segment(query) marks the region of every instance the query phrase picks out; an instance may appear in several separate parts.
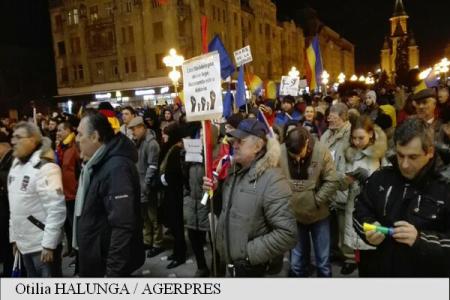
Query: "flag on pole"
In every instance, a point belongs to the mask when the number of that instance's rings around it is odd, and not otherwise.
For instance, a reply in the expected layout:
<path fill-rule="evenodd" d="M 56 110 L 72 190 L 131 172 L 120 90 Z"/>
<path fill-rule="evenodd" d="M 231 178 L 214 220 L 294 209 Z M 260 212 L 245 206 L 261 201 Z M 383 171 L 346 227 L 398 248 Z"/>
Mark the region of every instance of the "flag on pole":
<path fill-rule="evenodd" d="M 227 118 L 232 114 L 233 110 L 233 96 L 229 88 L 223 100 L 223 117 Z"/>
<path fill-rule="evenodd" d="M 320 79 L 323 69 L 322 61 L 318 36 L 316 35 L 312 40 L 310 44 L 306 50 L 306 74 L 307 80 L 309 84 L 309 88 L 312 90 L 317 89 L 320 84 Z"/>
<path fill-rule="evenodd" d="M 275 136 L 274 132 L 272 128 L 269 124 L 266 117 L 265 116 L 263 112 L 259 109 L 257 110 L 259 111 L 257 116 L 257 120 L 261 122 L 265 125 L 267 132 L 268 132 L 270 137 L 273 138 Z"/>
<path fill-rule="evenodd" d="M 277 86 L 275 82 L 271 80 L 269 80 L 264 82 L 265 98 L 268 99 L 277 99 L 277 90 L 278 92 Z"/>
<path fill-rule="evenodd" d="M 261 78 L 254 74 L 247 72 L 246 81 L 248 87 L 252 94 L 259 95 L 263 87 L 263 82 L 261 79 Z"/>
<path fill-rule="evenodd" d="M 219 52 L 221 69 L 221 76 L 223 80 L 232 75 L 232 74 L 235 70 L 234 66 L 231 59 L 220 38 L 218 35 L 215 35 L 213 39 L 211 41 L 208 46 L 208 52 L 217 51 Z"/>
<path fill-rule="evenodd" d="M 242 66 L 240 67 L 239 68 L 239 74 L 236 89 L 236 94 L 235 98 L 236 102 L 236 106 L 239 107 L 246 105 L 245 85 L 244 78 L 244 67 Z"/>

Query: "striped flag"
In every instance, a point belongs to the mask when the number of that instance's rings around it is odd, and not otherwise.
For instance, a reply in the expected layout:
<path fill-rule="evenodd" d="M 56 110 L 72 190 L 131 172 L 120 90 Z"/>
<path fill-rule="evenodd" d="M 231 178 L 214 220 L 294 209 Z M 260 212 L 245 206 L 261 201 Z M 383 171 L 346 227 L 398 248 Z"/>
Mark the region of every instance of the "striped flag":
<path fill-rule="evenodd" d="M 268 122 L 267 119 L 264 114 L 260 109 L 258 109 L 259 111 L 257 116 L 257 120 L 261 122 L 265 125 L 267 131 L 270 137 L 273 138 L 275 136 L 272 128 Z"/>
<path fill-rule="evenodd" d="M 318 88 L 320 84 L 320 77 L 322 73 L 323 69 L 322 61 L 318 36 L 316 35 L 312 40 L 309 46 L 307 47 L 305 55 L 306 57 L 306 74 L 307 80 L 309 84 L 309 89 L 314 90 Z"/>

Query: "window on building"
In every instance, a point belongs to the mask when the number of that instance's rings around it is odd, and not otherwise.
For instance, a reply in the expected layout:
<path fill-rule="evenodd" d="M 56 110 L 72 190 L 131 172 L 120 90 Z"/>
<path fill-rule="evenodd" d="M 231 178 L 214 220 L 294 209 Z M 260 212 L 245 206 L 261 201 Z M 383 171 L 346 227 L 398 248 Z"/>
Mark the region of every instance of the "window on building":
<path fill-rule="evenodd" d="M 127 42 L 126 32 L 126 28 L 124 27 L 121 28 L 122 38 L 122 44 L 126 44 Z"/>
<path fill-rule="evenodd" d="M 66 50 L 64 41 L 61 41 L 57 43 L 58 53 L 59 56 L 65 56 L 66 54 Z"/>
<path fill-rule="evenodd" d="M 79 24 L 79 14 L 78 9 L 73 9 L 73 20 L 74 22 L 72 23 L 76 24 Z"/>
<path fill-rule="evenodd" d="M 78 37 L 74 37 L 72 38 L 71 39 L 71 53 L 76 54 L 77 54 L 81 53 L 81 49 L 80 38 Z"/>
<path fill-rule="evenodd" d="M 130 71 L 129 60 L 126 56 L 124 59 L 125 74 L 129 74 Z"/>
<path fill-rule="evenodd" d="M 128 0 L 126 3 L 126 11 L 127 13 L 131 13 L 133 8 L 133 5 L 131 0 Z"/>
<path fill-rule="evenodd" d="M 105 5 L 105 9 L 107 13 L 108 16 L 113 16 L 114 12 L 113 10 L 114 8 L 113 2 L 107 2 Z"/>
<path fill-rule="evenodd" d="M 112 60 L 111 63 L 111 73 L 112 77 L 116 78 L 119 75 L 118 62 L 117 60 Z"/>
<path fill-rule="evenodd" d="M 200 9 L 204 9 L 205 7 L 205 1 L 203 0 L 199 0 L 199 5 Z"/>
<path fill-rule="evenodd" d="M 162 40 L 164 37 L 163 26 L 163 22 L 157 22 L 153 23 L 153 32 L 154 40 Z"/>
<path fill-rule="evenodd" d="M 216 18 L 216 10 L 214 5 L 212 6 L 213 14 L 213 20 L 217 19 Z"/>
<path fill-rule="evenodd" d="M 62 17 L 59 13 L 58 15 L 55 15 L 54 20 L 54 30 L 58 32 L 59 31 L 61 31 L 63 27 L 63 22 Z"/>
<path fill-rule="evenodd" d="M 223 22 L 226 23 L 226 15 L 225 8 L 222 13 L 223 15 Z"/>
<path fill-rule="evenodd" d="M 61 71 L 61 82 L 64 83 L 68 82 L 69 80 L 68 68 L 66 67 L 62 67 L 60 71 Z"/>
<path fill-rule="evenodd" d="M 78 78 L 79 80 L 83 80 L 84 79 L 84 75 L 83 66 L 84 65 L 80 64 L 78 66 Z"/>
<path fill-rule="evenodd" d="M 259 25 L 259 33 L 262 34 L 263 34 L 263 26 L 261 22 Z"/>
<path fill-rule="evenodd" d="M 104 63 L 102 62 L 97 62 L 96 65 L 96 72 L 97 78 L 101 79 L 104 78 Z"/>
<path fill-rule="evenodd" d="M 235 47 L 236 49 L 240 49 L 241 47 L 240 43 L 239 42 L 239 36 L 235 36 Z"/>
<path fill-rule="evenodd" d="M 114 35 L 112 31 L 108 31 L 107 34 L 107 47 L 109 48 L 113 48 L 114 46 Z"/>
<path fill-rule="evenodd" d="M 252 31 L 252 24 L 249 20 L 248 25 L 248 30 L 250 34 Z"/>
<path fill-rule="evenodd" d="M 237 23 L 237 15 L 236 11 L 233 15 L 234 23 L 235 26 L 239 25 Z"/>
<path fill-rule="evenodd" d="M 184 36 L 185 29 L 186 19 L 179 19 L 178 22 L 178 30 L 179 36 Z"/>
<path fill-rule="evenodd" d="M 128 43 L 134 44 L 134 33 L 133 26 L 128 26 Z"/>
<path fill-rule="evenodd" d="M 135 56 L 131 56 L 130 59 L 130 67 L 131 73 L 136 73 L 137 71 L 136 57 Z"/>
<path fill-rule="evenodd" d="M 159 69 L 164 69 L 165 67 L 164 62 L 163 64 L 163 60 L 164 54 L 160 53 L 156 53 L 158 54 L 155 54 L 155 64 L 157 68 L 157 69 L 161 70 Z"/>
<path fill-rule="evenodd" d="M 91 7 L 90 6 L 90 11 L 89 18 L 91 23 L 94 23 L 98 18 L 98 6 L 96 5 Z"/>
<path fill-rule="evenodd" d="M 221 20 L 221 13 L 220 8 L 217 8 L 217 17 L 219 23 Z"/>
<path fill-rule="evenodd" d="M 265 24 L 265 36 L 268 41 L 270 38 L 270 24 Z"/>

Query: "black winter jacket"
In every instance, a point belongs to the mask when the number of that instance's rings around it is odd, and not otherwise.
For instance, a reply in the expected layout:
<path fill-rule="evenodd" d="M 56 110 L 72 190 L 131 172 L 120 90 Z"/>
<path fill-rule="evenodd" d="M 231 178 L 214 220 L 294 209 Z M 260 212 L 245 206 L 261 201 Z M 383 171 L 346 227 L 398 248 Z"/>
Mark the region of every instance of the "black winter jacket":
<path fill-rule="evenodd" d="M 128 138 L 119 132 L 111 141 L 106 144 L 106 154 L 103 160 L 94 166 L 91 181 L 84 204 L 82 213 L 78 220 L 77 233 L 79 248 L 79 275 L 87 277 L 101 277 L 105 275 L 109 277 L 121 277 L 128 276 L 145 262 L 145 253 L 143 244 L 142 223 L 140 212 L 140 188 L 139 175 L 136 168 L 137 156 L 136 148 Z"/>
<path fill-rule="evenodd" d="M 416 241 L 412 247 L 398 242 L 388 236 L 376 249 L 373 257 L 373 261 L 369 262 L 369 270 L 367 275 L 372 277 L 446 277 L 450 275 L 450 188 L 449 181 L 435 167 L 435 159 L 425 166 L 414 180 L 408 180 L 401 175 L 396 163 L 391 167 L 387 167 L 373 173 L 366 183 L 355 204 L 354 219 L 354 226 L 357 233 L 367 242 L 361 227 L 364 222 L 371 223 L 377 221 L 384 226 L 392 227 L 395 222 L 403 220 L 415 226 L 419 233 Z"/>

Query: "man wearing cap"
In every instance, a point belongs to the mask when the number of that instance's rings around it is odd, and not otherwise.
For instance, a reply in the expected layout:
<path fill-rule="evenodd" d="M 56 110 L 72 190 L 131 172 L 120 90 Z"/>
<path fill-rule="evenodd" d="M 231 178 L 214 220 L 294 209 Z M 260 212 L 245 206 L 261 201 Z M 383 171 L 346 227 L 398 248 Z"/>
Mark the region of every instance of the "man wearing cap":
<path fill-rule="evenodd" d="M 435 138 L 437 137 L 440 127 L 441 123 L 439 119 L 437 118 L 436 113 L 437 98 L 436 91 L 432 88 L 428 88 L 420 91 L 412 95 L 413 104 L 416 110 L 416 114 L 418 118 L 422 119 L 432 126 L 435 133 Z"/>
<path fill-rule="evenodd" d="M 259 277 L 281 271 L 283 253 L 295 247 L 297 234 L 296 221 L 287 204 L 292 194 L 287 180 L 277 166 L 280 154 L 280 146 L 274 138 L 266 138 L 266 127 L 256 119 L 246 119 L 241 122 L 236 130 L 229 133 L 233 138 L 234 159 L 228 175 L 222 187 L 222 194 L 223 204 L 216 231 L 217 250 L 223 260 L 227 265 L 228 275 L 236 277 Z M 204 190 L 214 188 L 216 184 L 210 179 L 204 177 Z"/>
<path fill-rule="evenodd" d="M 283 111 L 277 114 L 275 123 L 277 124 L 275 125 L 283 126 L 290 120 L 300 121 L 301 117 L 302 117 L 300 113 L 296 110 L 295 109 L 295 98 L 292 96 L 288 95 L 283 98 L 282 103 L 282 109 Z"/>
<path fill-rule="evenodd" d="M 144 244 L 149 251 L 146 257 L 153 257 L 164 251 L 162 244 L 163 239 L 162 234 L 162 228 L 157 219 L 157 193 L 155 184 L 158 174 L 158 163 L 160 148 L 153 134 L 146 127 L 142 117 L 135 117 L 129 122 L 128 127 L 132 132 L 135 143 L 138 153 L 138 160 L 136 164 L 139 173 L 141 189 L 141 212 L 144 223 Z"/>

